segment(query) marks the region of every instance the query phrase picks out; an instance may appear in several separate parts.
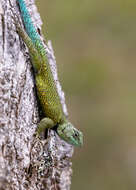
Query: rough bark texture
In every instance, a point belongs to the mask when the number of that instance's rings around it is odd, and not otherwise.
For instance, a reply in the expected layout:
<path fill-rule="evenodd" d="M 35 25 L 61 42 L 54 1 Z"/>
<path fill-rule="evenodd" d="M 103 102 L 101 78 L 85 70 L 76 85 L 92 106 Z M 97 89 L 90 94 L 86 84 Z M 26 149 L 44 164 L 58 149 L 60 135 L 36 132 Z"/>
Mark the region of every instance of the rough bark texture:
<path fill-rule="evenodd" d="M 34 134 L 39 120 L 38 107 L 34 83 L 33 72 L 28 53 L 27 48 L 19 37 L 17 33 L 11 17 L 11 10 L 9 0 L 0 0 L 0 190 L 5 189 L 23 190 L 27 189 L 32 190 L 42 189 L 53 190 L 69 190 L 71 182 L 71 163 L 70 159 L 73 152 L 73 148 L 58 137 L 56 133 L 52 130 L 48 130 L 47 139 L 37 139 Z M 33 19 L 34 24 L 40 29 L 41 20 L 33 1 L 26 0 L 27 4 Z M 52 49 L 49 48 L 48 56 L 51 63 L 55 62 Z M 16 1 L 12 0 L 13 6 L 14 6 L 18 16 L 20 16 Z"/>

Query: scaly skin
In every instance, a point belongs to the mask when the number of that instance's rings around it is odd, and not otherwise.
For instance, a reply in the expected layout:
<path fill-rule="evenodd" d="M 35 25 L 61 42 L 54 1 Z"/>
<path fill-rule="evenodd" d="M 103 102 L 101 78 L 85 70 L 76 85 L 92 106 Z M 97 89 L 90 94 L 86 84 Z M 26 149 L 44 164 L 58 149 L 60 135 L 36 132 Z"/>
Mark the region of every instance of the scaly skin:
<path fill-rule="evenodd" d="M 67 121 L 66 117 L 64 114 L 56 86 L 50 66 L 47 59 L 46 52 L 46 51 L 38 33 L 35 28 L 33 24 L 25 3 L 24 0 L 17 0 L 18 3 L 20 8 L 21 14 L 25 27 L 26 32 L 24 31 L 16 21 L 15 22 L 19 35 L 21 36 L 28 48 L 30 53 L 33 66 L 36 72 L 35 73 L 36 86 L 37 90 L 38 97 L 40 101 L 45 118 L 41 120 L 38 126 L 37 130 L 38 134 L 46 128 L 55 127 L 53 126 L 57 125 L 57 132 L 60 137 L 68 143 L 77 146 L 81 146 L 83 143 L 83 137 L 82 132 L 81 132 L 74 127 L 71 123 Z"/>

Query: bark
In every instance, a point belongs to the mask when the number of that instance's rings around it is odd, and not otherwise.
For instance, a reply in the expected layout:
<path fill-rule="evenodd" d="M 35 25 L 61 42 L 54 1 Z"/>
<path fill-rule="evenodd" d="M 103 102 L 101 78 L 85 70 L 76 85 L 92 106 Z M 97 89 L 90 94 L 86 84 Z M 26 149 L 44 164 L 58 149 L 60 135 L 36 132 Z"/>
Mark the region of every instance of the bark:
<path fill-rule="evenodd" d="M 39 113 L 34 81 L 33 72 L 27 48 L 26 47 L 16 32 L 11 15 L 12 15 L 11 8 L 8 0 L 0 0 L 0 190 L 27 190 L 25 189 L 34 190 L 40 189 L 53 190 L 69 190 L 71 182 L 71 174 L 72 172 L 70 159 L 73 153 L 73 148 L 58 137 L 55 131 L 49 130 L 46 138 L 39 139 L 35 137 L 35 131 L 37 127 L 37 123 L 39 122 Z M 29 9 L 34 23 L 39 30 L 41 26 L 41 20 L 33 1 L 26 0 Z M 48 54 L 49 62 L 55 65 L 55 61 L 51 44 L 48 48 Z M 16 1 L 12 0 L 13 5 L 20 19 L 20 15 Z M 65 107 L 63 92 L 62 93 L 62 101 Z"/>

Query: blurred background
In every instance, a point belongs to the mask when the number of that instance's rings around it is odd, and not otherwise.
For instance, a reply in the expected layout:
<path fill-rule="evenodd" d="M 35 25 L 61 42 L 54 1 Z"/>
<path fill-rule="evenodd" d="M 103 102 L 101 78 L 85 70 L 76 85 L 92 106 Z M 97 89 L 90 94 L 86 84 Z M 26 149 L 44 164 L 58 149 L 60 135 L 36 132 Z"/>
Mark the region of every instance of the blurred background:
<path fill-rule="evenodd" d="M 59 73 L 59 77 L 62 85 L 65 92 L 70 118 L 77 128 L 82 130 L 84 134 L 84 145 L 82 149 L 76 148 L 73 158 L 73 176 L 71 189 L 74 190 L 135 190 L 136 188 L 136 0 L 130 0 L 70 0 L 66 1 L 62 0 L 36 0 L 43 23 L 43 32 L 47 39 L 51 39 L 54 47 Z"/>

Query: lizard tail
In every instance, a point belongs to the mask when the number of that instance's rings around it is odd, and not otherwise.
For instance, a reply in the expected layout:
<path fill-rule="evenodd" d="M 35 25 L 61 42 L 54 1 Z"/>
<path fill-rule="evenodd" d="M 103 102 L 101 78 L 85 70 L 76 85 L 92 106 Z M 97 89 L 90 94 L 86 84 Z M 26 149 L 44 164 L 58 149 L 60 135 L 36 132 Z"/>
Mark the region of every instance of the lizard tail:
<path fill-rule="evenodd" d="M 19 5 L 22 18 L 24 23 L 25 29 L 28 35 L 31 39 L 36 48 L 40 54 L 44 55 L 46 54 L 44 46 L 41 40 L 40 36 L 36 30 L 36 29 L 33 23 L 29 12 L 28 11 L 26 4 L 24 0 L 17 0 L 17 1 Z"/>

